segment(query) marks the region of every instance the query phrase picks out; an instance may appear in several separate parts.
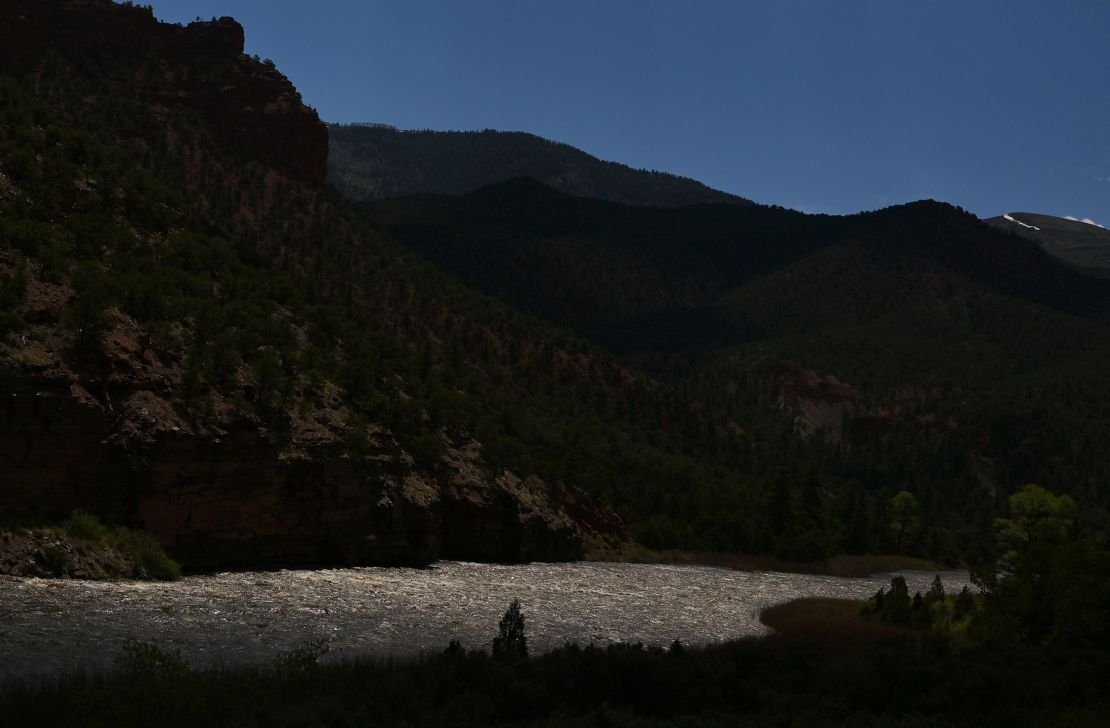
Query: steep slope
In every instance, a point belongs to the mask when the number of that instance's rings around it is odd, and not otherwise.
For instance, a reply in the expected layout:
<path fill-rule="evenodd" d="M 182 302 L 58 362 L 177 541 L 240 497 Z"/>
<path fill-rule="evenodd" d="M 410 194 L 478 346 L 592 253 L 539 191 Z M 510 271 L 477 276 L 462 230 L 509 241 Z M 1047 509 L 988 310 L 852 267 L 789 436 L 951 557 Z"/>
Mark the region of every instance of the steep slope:
<path fill-rule="evenodd" d="M 148 528 L 194 568 L 267 563 L 419 563 L 438 556 L 507 560 L 576 557 L 587 539 L 622 537 L 621 520 L 597 501 L 614 505 L 641 543 L 662 548 L 769 551 L 814 560 L 840 550 L 914 552 L 954 560 L 970 552 L 1009 488 L 1034 479 L 1080 497 L 1088 529 L 1105 517 L 1106 419 L 1104 288 L 1068 270 L 1020 237 L 990 232 L 955 208 L 929 202 L 851 218 L 810 217 L 751 205 L 705 205 L 664 211 L 565 196 L 529 181 L 506 182 L 461 198 L 430 196 L 373 206 L 371 219 L 319 182 L 320 126 L 275 69 L 241 54 L 239 42 L 182 54 L 167 40 L 226 34 L 232 22 L 162 26 L 141 8 L 74 0 L 41 4 L 25 0 L 0 28 L 0 48 L 31 48 L 12 55 L 15 80 L 0 80 L 0 381 L 7 395 L 0 418 L 0 508 L 9 520 L 56 519 L 81 506 L 111 521 Z M 890 498 L 906 488 L 920 500 L 907 528 L 891 529 Z M 294 143 L 250 146 L 241 135 L 286 126 L 298 131 Z M 459 277 L 549 320 L 529 316 L 461 284 Z M 108 47 L 98 40 L 117 26 L 131 30 Z M 598 346 L 599 341 L 627 354 L 623 363 Z M 1039 349 L 1023 338 L 1029 330 L 1045 338 Z M 413 247 L 442 262 L 454 275 L 414 253 Z M 665 385 L 630 364 L 669 377 Z"/>
<path fill-rule="evenodd" d="M 674 206 L 702 203 L 748 204 L 748 200 L 710 188 L 694 180 L 660 172 L 634 169 L 618 163 L 602 161 L 574 147 L 525 133 L 487 130 L 479 132 L 404 131 L 385 125 L 332 125 L 330 129 L 329 180 L 338 189 L 355 201 L 376 200 L 423 193 L 463 194 L 494 183 L 521 176 L 533 177 L 567 194 L 639 205 Z"/>
<path fill-rule="evenodd" d="M 816 513 L 799 531 L 818 530 L 840 518 L 839 537 L 855 544 L 883 542 L 859 518 L 874 524 L 883 494 L 907 487 L 923 501 L 931 519 L 946 524 L 931 549 L 989 511 L 998 491 L 1041 481 L 1083 495 L 1093 529 L 1106 529 L 1108 464 L 1089 447 L 1110 433 L 1110 420 L 1101 404 L 1110 394 L 1103 371 L 1110 354 L 1110 285 L 1075 272 L 1023 237 L 994 229 L 949 204 L 923 202 L 842 218 L 813 216 L 767 207 L 700 206 L 669 210 L 635 208 L 567 197 L 527 180 L 505 182 L 463 197 L 430 196 L 380 202 L 367 209 L 390 232 L 483 290 L 574 329 L 673 383 L 749 429 L 763 459 L 785 464 L 783 505 L 764 500 L 763 523 L 775 524 L 775 510 L 795 512 L 806 496 L 798 481 L 816 477 Z M 771 524 L 764 540 L 782 528 Z"/>
<path fill-rule="evenodd" d="M 737 477 L 724 466 L 742 457 L 742 440 L 727 424 L 563 331 L 522 316 L 468 290 L 391 242 L 299 165 L 300 149 L 280 147 L 257 153 L 233 142 L 224 121 L 252 114 L 273 90 L 267 65 L 229 51 L 239 84 L 262 78 L 249 108 L 229 106 L 214 118 L 195 102 L 211 69 L 137 33 L 110 47 L 81 52 L 79 40 L 51 35 L 51 28 L 105 27 L 129 20 L 136 9 L 107 3 L 66 2 L 53 4 L 43 45 L 26 55 L 20 81 L 3 81 L 0 150 L 3 334 L 0 357 L 6 400 L 0 436 L 4 473 L 0 502 L 8 520 L 60 518 L 77 506 L 150 530 L 192 568 L 264 563 L 419 563 L 438 556 L 507 560 L 575 557 L 586 534 L 621 537 L 621 521 L 576 487 L 628 504 L 637 473 L 710 491 Z M 36 38 L 36 3 L 29 2 L 20 31 Z M 143 11 L 155 33 L 179 36 L 184 29 L 159 25 Z"/>
<path fill-rule="evenodd" d="M 1046 252 L 1091 275 L 1110 278 L 1110 232 L 1103 227 L 1089 222 L 1034 213 L 1015 212 L 984 220 L 989 224 L 1001 229 L 1009 231 L 1039 243 Z"/>
<path fill-rule="evenodd" d="M 296 89 L 270 62 L 260 63 L 244 55 L 244 28 L 231 18 L 192 23 L 185 27 L 157 22 L 148 8 L 130 4 L 118 5 L 109 0 L 52 0 L 48 2 L 12 1 L 0 6 L 0 67 L 5 74 L 22 75 L 34 69 L 48 52 L 73 63 L 90 59 L 140 67 L 126 93 L 143 98 L 156 107 L 187 107 L 199 113 L 218 138 L 229 147 L 239 147 L 267 161 L 278 162 L 303 180 L 321 182 L 326 172 L 327 132 L 314 110 L 304 106 Z"/>

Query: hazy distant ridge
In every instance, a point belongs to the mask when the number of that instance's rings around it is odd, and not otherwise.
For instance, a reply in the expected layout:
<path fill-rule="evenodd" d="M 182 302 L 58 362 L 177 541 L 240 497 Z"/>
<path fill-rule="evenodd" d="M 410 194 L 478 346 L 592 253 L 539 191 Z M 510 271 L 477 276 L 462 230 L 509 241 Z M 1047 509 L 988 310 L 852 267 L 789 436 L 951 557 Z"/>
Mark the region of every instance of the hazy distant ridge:
<path fill-rule="evenodd" d="M 532 177 L 564 193 L 635 205 L 673 207 L 705 203 L 751 204 L 747 199 L 719 191 L 691 179 L 662 172 L 634 169 L 622 164 L 600 160 L 574 147 L 526 133 L 488 130 L 468 132 L 404 131 L 382 124 L 331 125 L 330 130 L 329 181 L 350 199 L 368 201 L 428 193 L 464 194 L 494 183 L 518 177 Z"/>

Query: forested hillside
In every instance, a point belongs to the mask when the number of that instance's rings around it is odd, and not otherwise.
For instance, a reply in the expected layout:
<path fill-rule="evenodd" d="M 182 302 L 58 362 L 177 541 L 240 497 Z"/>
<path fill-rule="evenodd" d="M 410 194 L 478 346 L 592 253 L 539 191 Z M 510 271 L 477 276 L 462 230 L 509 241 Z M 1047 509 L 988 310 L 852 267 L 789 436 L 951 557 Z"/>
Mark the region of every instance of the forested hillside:
<path fill-rule="evenodd" d="M 638 205 L 675 206 L 702 203 L 747 204 L 749 200 L 713 189 L 697 181 L 664 172 L 634 169 L 621 164 L 600 160 L 576 148 L 527 133 L 489 130 L 470 132 L 403 130 L 380 124 L 330 125 L 329 181 L 346 196 L 357 201 L 377 200 L 421 193 L 461 194 L 516 177 L 530 176 L 568 194 Z"/>
<path fill-rule="evenodd" d="M 148 10 L 104 3 L 66 5 L 61 32 L 83 38 L 80 25 L 131 24 L 132 35 L 112 45 L 101 35 L 20 57 L 23 72 L 3 85 L 0 145 L 4 312 L 3 373 L 13 398 L 4 420 L 5 516 L 58 519 L 77 506 L 151 530 L 193 565 L 264 560 L 422 561 L 444 553 L 471 558 L 568 558 L 580 554 L 583 533 L 621 537 L 621 522 L 578 490 L 616 504 L 639 474 L 740 497 L 751 495 L 751 485 L 732 486 L 738 464 L 750 457 L 743 438 L 732 425 L 556 326 L 523 315 L 466 288 L 377 231 L 294 157 L 257 153 L 236 142 L 241 125 L 281 125 L 283 115 L 305 113 L 291 86 L 271 67 L 219 42 L 211 51 L 180 53 L 181 44 L 205 43 L 222 28 L 242 40 L 242 30 L 230 20 L 181 27 L 156 24 Z M 282 98 L 264 120 L 208 108 L 209 85 L 231 77 L 246 91 Z M 292 146 L 310 156 L 315 137 L 311 129 Z M 34 25 L 32 5 L 22 20 Z"/>
<path fill-rule="evenodd" d="M 1109 286 L 1066 267 L 1024 238 L 988 227 L 958 208 L 928 201 L 849 217 L 812 216 L 769 207 L 699 206 L 669 210 L 636 208 L 568 197 L 528 180 L 514 180 L 461 197 L 425 196 L 370 205 L 369 214 L 410 246 L 513 305 L 563 323 L 747 427 L 764 455 L 781 463 L 788 475 L 779 507 L 786 513 L 761 522 L 777 534 L 808 497 L 815 515 L 796 530 L 821 533 L 857 548 L 882 548 L 881 511 L 898 491 L 913 493 L 921 522 L 938 526 L 928 550 L 942 554 L 951 534 L 987 522 L 997 496 L 1028 482 L 1045 482 L 1083 497 L 1091 530 L 1105 530 L 1108 469 L 1095 444 L 1110 433 L 1104 363 L 1110 359 Z M 837 517 L 821 509 L 835 492 L 848 503 Z M 818 483 L 807 496 L 796 471 L 812 472 Z M 813 523 L 834 523 L 826 532 Z"/>
<path fill-rule="evenodd" d="M 643 207 L 566 195 L 531 180 L 508 180 L 461 197 L 423 196 L 358 207 L 324 184 L 325 127 L 273 64 L 243 54 L 243 30 L 231 18 L 180 26 L 157 23 L 148 9 L 102 1 L 43 5 L 29 0 L 0 8 L 4 78 L 0 92 L 0 379 L 9 395 L 0 430 L 0 504 L 9 521 L 58 521 L 77 508 L 152 532 L 189 566 L 203 568 L 264 563 L 423 563 L 438 557 L 505 560 L 579 557 L 585 548 L 632 538 L 651 548 L 760 553 L 813 562 L 839 552 L 902 552 L 959 563 L 990 547 L 989 525 L 1013 490 L 1031 480 L 1077 497 L 1086 533 L 1106 533 L 1108 398 L 1106 285 L 1066 269 L 1025 239 L 991 230 L 955 207 L 927 202 L 841 219 L 746 204 Z M 611 198 L 678 205 L 683 196 L 634 196 L 666 177 L 619 173 Z"/>

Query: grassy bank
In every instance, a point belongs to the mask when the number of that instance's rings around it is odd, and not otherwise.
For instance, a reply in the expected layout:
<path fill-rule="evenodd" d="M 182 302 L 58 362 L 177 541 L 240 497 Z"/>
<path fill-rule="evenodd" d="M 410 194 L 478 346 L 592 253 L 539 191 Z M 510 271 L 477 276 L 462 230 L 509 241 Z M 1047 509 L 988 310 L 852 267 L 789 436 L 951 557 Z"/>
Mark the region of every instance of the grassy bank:
<path fill-rule="evenodd" d="M 813 644 L 839 645 L 847 643 L 859 645 L 876 643 L 886 639 L 912 637 L 913 633 L 908 629 L 884 624 L 876 619 L 865 617 L 862 613 L 864 602 L 855 600 L 816 598 L 804 598 L 795 600 L 763 610 L 760 615 L 760 621 L 775 631 L 774 639 Z"/>
<path fill-rule="evenodd" d="M 745 571 L 773 571 L 791 573 L 827 575 L 842 577 L 865 577 L 875 574 L 910 570 L 941 571 L 949 567 L 926 559 L 896 554 L 882 555 L 839 555 L 822 562 L 811 563 L 783 560 L 770 556 L 710 552 L 664 551 L 652 550 L 632 542 L 613 543 L 599 540 L 587 541 L 584 559 L 591 561 L 604 562 L 703 565 Z"/>

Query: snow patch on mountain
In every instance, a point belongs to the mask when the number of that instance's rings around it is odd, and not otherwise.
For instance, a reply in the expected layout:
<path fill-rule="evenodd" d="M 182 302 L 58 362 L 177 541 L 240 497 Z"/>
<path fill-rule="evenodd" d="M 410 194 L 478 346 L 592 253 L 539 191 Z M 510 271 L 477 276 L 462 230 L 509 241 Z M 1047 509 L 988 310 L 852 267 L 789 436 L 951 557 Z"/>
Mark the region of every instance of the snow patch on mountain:
<path fill-rule="evenodd" d="M 1080 219 L 1069 215 L 1064 217 L 1065 219 L 1073 221 L 1085 223 L 1099 228 L 1106 229 L 1105 226 L 1102 225 L 1089 218 L 1084 218 Z"/>
<path fill-rule="evenodd" d="M 1017 224 L 1029 229 L 1040 231 L 1039 227 L 1029 224 L 1028 224 L 1016 219 L 1009 214 L 1004 214 L 1003 217 L 1006 220 Z"/>

